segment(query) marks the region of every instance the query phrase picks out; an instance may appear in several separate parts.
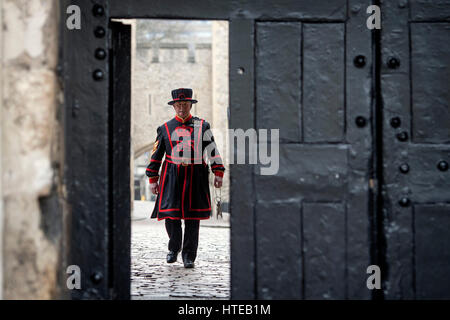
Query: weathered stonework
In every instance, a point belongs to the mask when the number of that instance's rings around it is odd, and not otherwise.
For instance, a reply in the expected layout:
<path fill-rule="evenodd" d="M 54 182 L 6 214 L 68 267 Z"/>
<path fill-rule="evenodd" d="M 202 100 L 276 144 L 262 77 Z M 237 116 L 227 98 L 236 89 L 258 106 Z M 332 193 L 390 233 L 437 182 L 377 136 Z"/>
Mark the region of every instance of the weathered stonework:
<path fill-rule="evenodd" d="M 3 180 L 0 176 L 0 299 L 4 298 L 3 297 L 3 223 L 4 219 L 3 206 Z M 3 151 L 2 153 L 3 145 L 2 141 L 3 139 L 3 115 L 3 77 L 3 51 L 1 46 L 0 49 L 0 110 L 0 172 L 3 172 L 2 160 L 3 158 Z M 0 44 L 3 44 L 3 14 L 0 14 Z M 3 0 L 0 0 L 0 13 L 3 6 Z"/>
<path fill-rule="evenodd" d="M 229 88 L 229 59 L 228 55 L 229 49 L 228 45 L 229 43 L 228 39 L 229 35 L 228 25 L 228 21 L 213 21 L 212 24 L 212 109 L 212 125 L 216 141 L 224 162 L 226 170 L 224 177 L 221 193 L 221 202 L 229 202 L 229 183 L 230 171 L 228 157 L 229 159 L 229 144 L 227 132 L 228 128 Z"/>
<path fill-rule="evenodd" d="M 56 72 L 58 52 L 58 0 L 41 1 L 37 0 L 27 1 L 2 0 L 1 7 L 3 19 L 2 60 L 2 115 L 1 119 L 2 141 L 2 196 L 4 221 L 3 240 L 3 299 L 43 299 L 60 298 L 64 296 L 61 284 L 65 275 L 62 274 L 64 231 L 62 179 L 61 129 L 58 117 L 60 91 Z"/>

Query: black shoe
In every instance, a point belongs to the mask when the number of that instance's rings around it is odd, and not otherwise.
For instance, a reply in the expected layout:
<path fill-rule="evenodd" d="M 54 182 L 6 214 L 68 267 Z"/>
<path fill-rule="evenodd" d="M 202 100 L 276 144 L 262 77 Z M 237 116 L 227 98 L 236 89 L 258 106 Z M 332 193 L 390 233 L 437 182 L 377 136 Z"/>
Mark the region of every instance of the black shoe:
<path fill-rule="evenodd" d="M 167 263 L 173 263 L 177 261 L 177 258 L 178 252 L 173 251 L 169 251 L 169 253 L 167 255 Z"/>
<path fill-rule="evenodd" d="M 183 261 L 185 269 L 186 268 L 194 268 L 194 262 L 191 260 L 187 258 L 186 257 Z"/>

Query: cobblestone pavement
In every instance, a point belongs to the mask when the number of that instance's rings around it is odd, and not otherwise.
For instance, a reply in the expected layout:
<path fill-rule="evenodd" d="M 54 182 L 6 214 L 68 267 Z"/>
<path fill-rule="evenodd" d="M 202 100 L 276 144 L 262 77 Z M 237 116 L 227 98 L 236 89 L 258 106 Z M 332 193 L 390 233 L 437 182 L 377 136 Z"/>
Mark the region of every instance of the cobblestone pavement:
<path fill-rule="evenodd" d="M 145 218 L 146 214 L 142 214 L 144 206 L 135 204 L 133 219 L 141 219 L 132 221 L 131 268 L 131 299 L 229 299 L 230 282 L 229 225 L 227 219 L 219 221 L 213 218 L 201 222 L 199 238 L 199 246 L 194 269 L 184 269 L 180 252 L 177 262 L 168 265 L 166 261 L 168 238 L 163 221 Z"/>

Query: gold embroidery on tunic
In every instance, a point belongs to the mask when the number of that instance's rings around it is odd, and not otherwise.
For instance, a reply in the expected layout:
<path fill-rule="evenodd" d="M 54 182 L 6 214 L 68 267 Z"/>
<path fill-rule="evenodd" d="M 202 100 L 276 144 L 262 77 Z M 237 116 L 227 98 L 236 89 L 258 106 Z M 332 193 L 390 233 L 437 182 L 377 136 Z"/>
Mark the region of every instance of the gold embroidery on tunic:
<path fill-rule="evenodd" d="M 152 155 L 156 152 L 159 142 L 159 140 L 156 140 L 153 147 L 152 151 Z"/>

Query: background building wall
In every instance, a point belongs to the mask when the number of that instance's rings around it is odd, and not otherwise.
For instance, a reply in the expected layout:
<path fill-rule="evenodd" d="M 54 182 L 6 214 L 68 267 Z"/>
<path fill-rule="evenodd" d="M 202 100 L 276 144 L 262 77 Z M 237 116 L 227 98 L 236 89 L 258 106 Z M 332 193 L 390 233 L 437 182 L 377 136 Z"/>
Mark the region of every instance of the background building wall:
<path fill-rule="evenodd" d="M 1 5 L 1 14 L 3 18 L 2 57 L 2 72 L 1 123 L 2 139 L 1 143 L 3 224 L 2 244 L 3 260 L 3 299 L 48 299 L 62 296 L 61 283 L 64 276 L 61 266 L 63 262 L 63 225 L 62 166 L 60 135 L 61 130 L 58 115 L 60 91 L 56 72 L 58 52 L 58 0 L 44 1 L 35 0 L 27 1 L 2 0 Z"/>
<path fill-rule="evenodd" d="M 222 202 L 229 203 L 229 172 L 229 144 L 227 130 L 228 130 L 229 116 L 229 60 L 228 56 L 229 48 L 229 34 L 228 21 L 213 21 L 212 24 L 212 109 L 212 130 L 226 169 L 224 176 L 223 186 L 221 192 L 221 198 Z"/>

